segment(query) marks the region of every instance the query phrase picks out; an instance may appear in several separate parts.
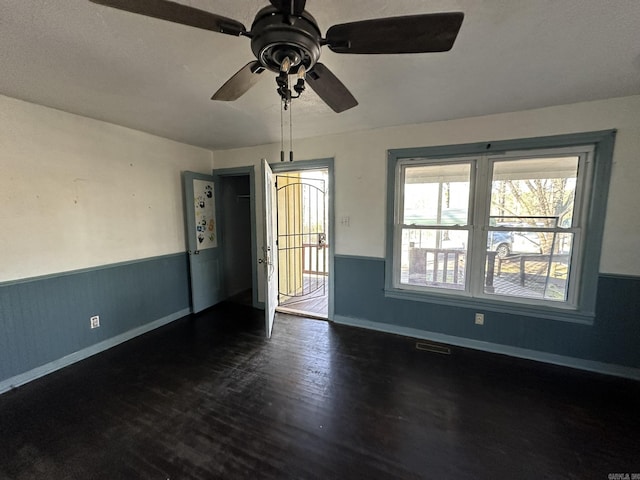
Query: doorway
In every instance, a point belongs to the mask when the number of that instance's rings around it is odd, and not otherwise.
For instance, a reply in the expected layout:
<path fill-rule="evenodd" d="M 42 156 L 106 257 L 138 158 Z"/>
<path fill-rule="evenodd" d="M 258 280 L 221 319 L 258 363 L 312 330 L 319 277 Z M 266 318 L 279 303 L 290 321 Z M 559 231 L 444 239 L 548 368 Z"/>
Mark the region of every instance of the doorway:
<path fill-rule="evenodd" d="M 256 239 L 255 226 L 254 167 L 236 168 L 215 170 L 219 191 L 221 220 L 221 242 L 223 249 L 223 270 L 225 297 L 228 301 L 254 307 L 258 307 L 258 297 L 256 273 L 254 266 L 256 261 L 255 248 Z"/>
<path fill-rule="evenodd" d="M 277 219 L 278 280 L 278 311 L 323 319 L 330 319 L 330 307 L 332 280 L 332 239 L 331 176 L 331 166 L 308 161 L 291 164 L 282 164 L 272 165 L 276 181 L 277 205 L 275 212 Z M 299 168 L 303 162 L 305 168 Z"/>

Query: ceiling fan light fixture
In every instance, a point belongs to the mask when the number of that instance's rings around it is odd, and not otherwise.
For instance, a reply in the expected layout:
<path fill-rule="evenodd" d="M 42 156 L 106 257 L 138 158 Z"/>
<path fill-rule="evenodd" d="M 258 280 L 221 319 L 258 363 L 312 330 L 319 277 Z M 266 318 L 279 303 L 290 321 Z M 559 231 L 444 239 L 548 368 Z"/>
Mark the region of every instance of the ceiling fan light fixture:
<path fill-rule="evenodd" d="M 291 68 L 291 61 L 290 59 L 287 55 L 282 61 L 280 65 L 280 72 L 288 74 Z"/>
<path fill-rule="evenodd" d="M 269 0 L 270 5 L 260 9 L 256 15 L 249 31 L 236 20 L 169 0 L 89 0 L 94 3 L 146 16 L 194 27 L 235 36 L 243 36 L 251 39 L 251 48 L 256 60 L 247 64 L 235 74 L 213 95 L 212 99 L 226 101 L 235 100 L 245 93 L 256 83 L 263 71 L 267 69 L 277 74 L 278 91 L 286 109 L 293 97 L 289 83 L 289 75 L 297 75 L 298 79 L 293 88 L 298 95 L 304 90 L 306 82 L 325 103 L 338 114 L 359 104 L 343 83 L 319 60 L 322 46 L 326 46 L 337 54 L 396 54 L 442 52 L 450 50 L 453 46 L 464 18 L 464 12 L 451 12 L 370 19 L 333 25 L 326 32 L 326 39 L 322 35 L 315 18 L 305 9 L 306 0 Z"/>
<path fill-rule="evenodd" d="M 301 97 L 300 96 L 305 89 L 306 68 L 302 65 L 301 65 L 298 70 L 297 75 L 298 79 L 296 85 L 294 85 L 294 89 L 296 92 L 298 97 Z"/>

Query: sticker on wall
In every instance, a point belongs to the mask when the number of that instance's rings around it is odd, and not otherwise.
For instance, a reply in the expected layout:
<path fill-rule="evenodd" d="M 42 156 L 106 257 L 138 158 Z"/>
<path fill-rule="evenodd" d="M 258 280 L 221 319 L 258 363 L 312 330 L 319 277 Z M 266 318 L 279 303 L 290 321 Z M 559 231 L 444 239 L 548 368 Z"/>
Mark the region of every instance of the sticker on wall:
<path fill-rule="evenodd" d="M 215 223 L 215 203 L 214 186 L 212 182 L 193 179 L 194 195 L 195 225 L 196 229 L 195 233 L 198 250 L 217 247 L 217 241 Z"/>

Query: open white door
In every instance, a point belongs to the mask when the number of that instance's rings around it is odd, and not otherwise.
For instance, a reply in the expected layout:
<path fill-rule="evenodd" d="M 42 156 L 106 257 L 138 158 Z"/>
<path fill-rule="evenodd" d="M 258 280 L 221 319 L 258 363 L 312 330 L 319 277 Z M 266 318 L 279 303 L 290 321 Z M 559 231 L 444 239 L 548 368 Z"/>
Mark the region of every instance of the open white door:
<path fill-rule="evenodd" d="M 277 206 L 276 187 L 273 173 L 265 158 L 262 161 L 262 168 L 264 181 L 263 186 L 263 204 L 264 230 L 263 255 L 259 262 L 263 264 L 265 273 L 265 323 L 266 337 L 270 338 L 273 326 L 275 315 L 275 311 L 278 304 L 278 261 L 277 238 L 277 218 L 273 210 Z"/>

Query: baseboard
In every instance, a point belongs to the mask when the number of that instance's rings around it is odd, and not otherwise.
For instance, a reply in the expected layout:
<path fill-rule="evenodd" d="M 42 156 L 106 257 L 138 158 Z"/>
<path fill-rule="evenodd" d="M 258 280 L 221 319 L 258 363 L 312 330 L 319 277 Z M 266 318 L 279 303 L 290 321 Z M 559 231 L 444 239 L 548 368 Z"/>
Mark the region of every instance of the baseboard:
<path fill-rule="evenodd" d="M 333 319 L 335 323 L 383 332 L 443 343 L 456 346 L 500 354 L 562 366 L 604 374 L 636 380 L 640 380 L 640 369 L 636 368 L 588 360 L 554 354 L 504 345 L 497 344 L 432 332 L 390 324 L 375 322 L 363 319 L 338 315 L 334 315 Z"/>
<path fill-rule="evenodd" d="M 154 321 L 88 347 L 46 364 L 0 382 L 0 394 L 42 377 L 77 362 L 104 351 L 138 336 L 163 326 L 190 314 L 191 310 L 187 308 L 174 313 Z"/>

